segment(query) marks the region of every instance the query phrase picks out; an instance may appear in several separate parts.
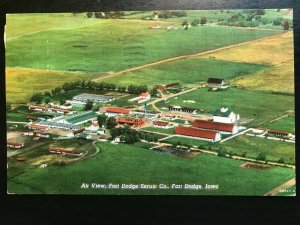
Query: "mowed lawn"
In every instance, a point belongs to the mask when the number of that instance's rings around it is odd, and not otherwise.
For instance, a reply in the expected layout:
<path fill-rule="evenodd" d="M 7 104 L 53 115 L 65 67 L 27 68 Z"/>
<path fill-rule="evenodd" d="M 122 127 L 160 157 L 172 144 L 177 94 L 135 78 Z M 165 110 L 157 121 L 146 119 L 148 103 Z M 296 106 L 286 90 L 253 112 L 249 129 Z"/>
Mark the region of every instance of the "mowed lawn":
<path fill-rule="evenodd" d="M 228 152 L 231 151 L 234 153 L 240 153 L 238 154 L 246 153 L 246 156 L 255 158 L 261 153 L 265 153 L 267 160 L 276 161 L 282 158 L 285 163 L 295 163 L 295 144 L 293 143 L 283 142 L 265 139 L 263 138 L 249 136 L 243 135 L 215 145 L 213 148 L 224 147 L 222 148 Z"/>
<path fill-rule="evenodd" d="M 64 166 L 50 166 L 46 168 L 37 168 L 14 177 L 8 180 L 8 191 L 13 193 L 22 194 L 28 193 L 46 194 L 180 194 L 203 195 L 262 195 L 295 176 L 295 171 L 287 168 L 276 167 L 262 171 L 255 171 L 241 168 L 240 165 L 245 162 L 220 157 L 203 154 L 192 160 L 169 155 L 161 154 L 137 146 L 127 145 L 112 145 L 109 143 L 97 143 L 100 148 L 100 153 L 91 159 Z M 80 189 L 82 183 L 115 184 L 191 184 L 219 184 L 219 190 L 209 191 L 200 190 L 196 191 L 186 190 L 130 190 L 96 189 Z"/>
<path fill-rule="evenodd" d="M 262 65 L 243 63 L 225 61 L 221 60 L 209 59 L 187 58 L 189 59 L 182 59 L 171 62 L 169 62 L 154 66 L 140 70 L 126 73 L 121 76 L 106 79 L 106 81 L 116 83 L 123 85 L 137 84 L 138 85 L 143 84 L 147 85 L 152 86 L 159 84 L 167 84 L 175 82 L 178 82 L 182 84 L 194 84 L 198 82 L 205 81 L 210 77 L 220 78 L 224 79 L 254 73 L 260 70 L 267 68 L 266 66 Z"/>
<path fill-rule="evenodd" d="M 210 145 L 212 144 L 208 141 L 201 140 L 199 139 L 183 137 L 175 136 L 176 137 L 167 138 L 169 139 L 165 139 L 161 142 L 165 142 L 170 143 L 174 145 L 181 145 L 190 146 L 194 146 L 198 147 L 204 145 L 202 146 Z"/>
<path fill-rule="evenodd" d="M 153 132 L 163 133 L 168 134 L 174 134 L 174 128 L 164 129 L 166 128 L 152 127 L 147 127 L 140 130 L 143 130 Z"/>
<path fill-rule="evenodd" d="M 295 117 L 293 116 L 289 116 L 276 121 L 265 126 L 265 128 L 276 130 L 279 130 L 288 132 L 295 133 Z"/>
<path fill-rule="evenodd" d="M 54 88 L 61 85 L 66 82 L 70 82 L 82 79 L 86 80 L 90 80 L 98 76 L 80 72 L 52 71 L 23 68 L 6 68 L 6 98 L 8 102 L 13 103 L 25 103 L 29 101 L 31 97 L 34 93 L 39 92 L 49 91 Z"/>
<path fill-rule="evenodd" d="M 280 31 L 269 31 L 238 29 L 214 26 L 201 26 L 188 30 L 180 28 L 176 30 L 158 29 L 148 29 L 153 22 L 149 21 L 142 21 L 114 20 L 101 20 L 93 25 L 72 29 L 53 30 L 40 32 L 11 40 L 6 42 L 6 65 L 12 67 L 24 67 L 38 69 L 67 70 L 77 71 L 100 72 L 117 71 L 131 67 L 176 56 L 195 53 L 222 47 L 273 35 L 280 33 Z M 166 23 L 161 22 L 165 28 Z M 12 29 L 7 25 L 7 30 Z"/>
<path fill-rule="evenodd" d="M 232 88 L 222 91 L 210 91 L 206 88 L 202 88 L 192 92 L 181 95 L 176 98 L 170 98 L 168 103 L 160 102 L 155 105 L 159 107 L 165 107 L 168 105 L 176 105 L 201 109 L 205 109 L 213 113 L 215 110 L 225 106 L 235 113 L 240 114 L 241 122 L 245 123 L 248 126 L 259 126 L 271 120 L 272 119 L 284 114 L 288 110 L 294 108 L 294 96 L 274 94 L 262 91 Z M 184 100 L 194 100 L 195 103 L 184 102 Z"/>

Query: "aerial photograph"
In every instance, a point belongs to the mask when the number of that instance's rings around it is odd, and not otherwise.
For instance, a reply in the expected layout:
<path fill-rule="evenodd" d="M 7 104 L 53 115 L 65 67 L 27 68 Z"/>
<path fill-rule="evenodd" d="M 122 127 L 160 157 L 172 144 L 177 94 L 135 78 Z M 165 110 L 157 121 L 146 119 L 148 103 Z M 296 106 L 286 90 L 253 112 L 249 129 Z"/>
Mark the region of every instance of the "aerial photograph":
<path fill-rule="evenodd" d="M 283 196 L 296 196 L 295 161 L 295 125 L 293 9 L 217 9 L 213 10 L 179 10 L 125 11 L 7 14 L 5 30 L 5 58 L 7 154 L 7 194 L 119 195 Z"/>

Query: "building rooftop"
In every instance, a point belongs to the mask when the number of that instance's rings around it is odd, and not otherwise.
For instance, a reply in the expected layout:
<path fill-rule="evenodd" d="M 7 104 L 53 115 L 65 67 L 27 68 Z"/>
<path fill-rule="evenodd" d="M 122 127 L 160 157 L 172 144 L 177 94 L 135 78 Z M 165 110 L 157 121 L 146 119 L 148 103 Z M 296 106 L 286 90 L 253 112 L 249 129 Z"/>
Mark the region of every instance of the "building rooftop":
<path fill-rule="evenodd" d="M 213 131 L 204 130 L 196 128 L 180 126 L 179 126 L 175 128 L 175 134 L 178 134 L 192 136 L 202 138 L 213 139 L 217 138 L 216 137 L 217 132 Z"/>
<path fill-rule="evenodd" d="M 116 107 L 108 107 L 107 109 L 106 107 L 106 112 L 110 113 L 114 113 L 129 114 L 130 112 L 130 110 Z"/>
<path fill-rule="evenodd" d="M 234 127 L 234 124 L 230 124 L 215 122 L 211 121 L 199 120 L 195 120 L 194 122 L 193 120 L 192 126 L 195 127 L 205 129 L 210 129 L 215 130 L 228 132 L 232 132 Z"/>
<path fill-rule="evenodd" d="M 103 101 L 107 101 L 113 98 L 108 96 L 102 95 L 90 94 L 84 93 L 82 94 L 80 94 L 73 97 L 73 99 L 82 99 L 86 101 L 89 100 L 94 102 Z"/>
<path fill-rule="evenodd" d="M 231 111 L 226 108 L 222 107 L 221 109 L 217 109 L 213 114 L 213 116 L 225 117 L 229 117 L 229 115 L 233 112 Z"/>

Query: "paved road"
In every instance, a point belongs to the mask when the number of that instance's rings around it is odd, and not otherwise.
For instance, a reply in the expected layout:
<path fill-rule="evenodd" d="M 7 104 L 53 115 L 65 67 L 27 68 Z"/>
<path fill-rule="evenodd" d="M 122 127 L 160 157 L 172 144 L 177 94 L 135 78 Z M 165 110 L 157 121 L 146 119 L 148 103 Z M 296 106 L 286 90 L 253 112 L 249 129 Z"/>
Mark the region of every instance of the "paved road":
<path fill-rule="evenodd" d="M 253 128 L 249 128 L 245 130 L 236 134 L 224 139 L 219 142 L 222 143 L 237 136 L 241 135 L 247 132 Z"/>
<path fill-rule="evenodd" d="M 280 194 L 280 191 L 284 190 L 296 184 L 296 179 L 294 178 L 277 187 L 263 195 L 266 196 L 274 196 L 278 194 L 279 192 Z"/>

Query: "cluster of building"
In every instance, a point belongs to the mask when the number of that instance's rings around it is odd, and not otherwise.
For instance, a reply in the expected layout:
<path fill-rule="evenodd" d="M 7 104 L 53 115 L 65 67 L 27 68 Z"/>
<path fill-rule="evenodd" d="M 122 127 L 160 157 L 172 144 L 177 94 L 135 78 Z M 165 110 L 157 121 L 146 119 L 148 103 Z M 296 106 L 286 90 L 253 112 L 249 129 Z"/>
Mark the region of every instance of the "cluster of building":
<path fill-rule="evenodd" d="M 224 79 L 214 78 L 208 78 L 207 83 L 209 88 L 211 88 L 213 90 L 221 89 L 225 89 L 229 87 L 225 84 L 225 83 Z"/>
<path fill-rule="evenodd" d="M 60 106 L 52 104 L 47 104 L 49 105 L 31 105 L 28 107 L 30 111 L 31 110 L 41 112 L 52 112 L 62 114 L 72 114 L 76 111 L 72 111 L 70 107 L 66 106 Z M 36 118 L 30 118 L 34 120 Z"/>
<path fill-rule="evenodd" d="M 56 149 L 50 149 L 49 152 L 51 153 L 65 155 L 80 156 L 84 154 L 80 151 L 74 150 L 70 150 L 58 148 L 54 148 Z"/>
<path fill-rule="evenodd" d="M 175 134 L 185 136 L 197 138 L 209 141 L 216 142 L 221 140 L 221 134 L 236 134 L 238 131 L 237 121 L 239 120 L 239 116 L 230 111 L 226 108 L 223 107 L 215 112 L 213 115 L 213 120 L 209 121 L 205 120 L 193 120 L 192 127 L 180 126 L 175 128 Z"/>
<path fill-rule="evenodd" d="M 141 103 L 148 102 L 146 101 L 150 100 L 151 96 L 149 92 L 144 92 L 139 95 L 140 96 L 127 100 L 130 102 L 135 102 L 140 104 Z"/>
<path fill-rule="evenodd" d="M 18 149 L 24 147 L 24 143 L 19 143 L 11 142 L 7 142 L 7 147 L 11 148 L 15 148 Z"/>
<path fill-rule="evenodd" d="M 92 101 L 94 103 L 106 103 L 114 100 L 115 98 L 109 96 L 101 95 L 92 94 L 82 93 L 84 94 L 80 94 L 73 97 L 73 100 L 81 102 L 85 102 Z"/>

